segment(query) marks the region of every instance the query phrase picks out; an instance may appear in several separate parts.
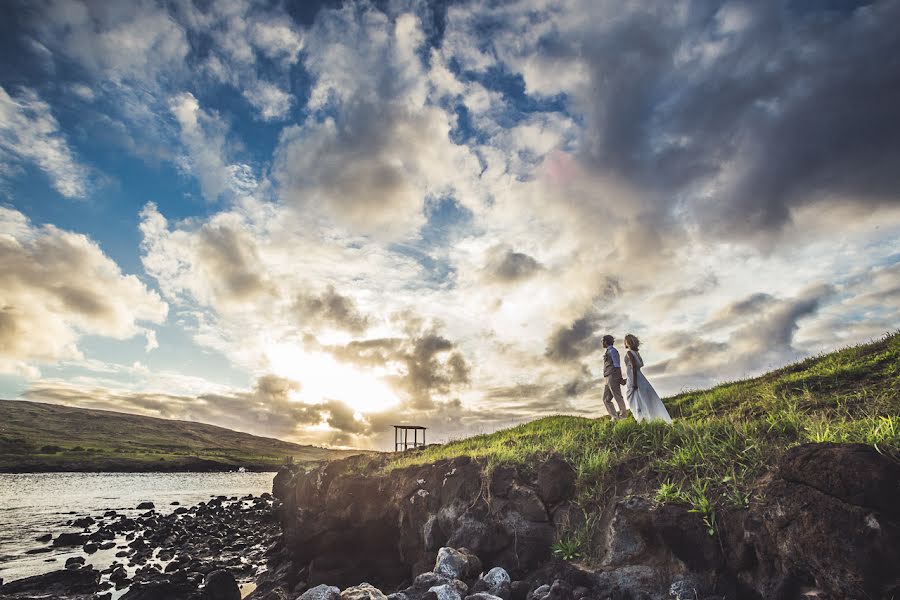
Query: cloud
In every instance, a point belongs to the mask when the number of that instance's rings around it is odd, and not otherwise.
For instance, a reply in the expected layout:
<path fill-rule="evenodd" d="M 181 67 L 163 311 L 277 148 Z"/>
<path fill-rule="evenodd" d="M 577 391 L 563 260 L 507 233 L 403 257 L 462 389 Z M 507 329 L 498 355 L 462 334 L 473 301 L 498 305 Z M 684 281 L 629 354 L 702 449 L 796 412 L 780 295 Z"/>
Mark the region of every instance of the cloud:
<path fill-rule="evenodd" d="M 181 138 L 189 153 L 189 169 L 197 177 L 203 194 L 207 201 L 214 202 L 224 193 L 231 188 L 229 184 L 233 176 L 222 154 L 226 146 L 226 126 L 217 115 L 207 113 L 201 109 L 197 100 L 191 93 L 185 92 L 177 95 L 170 100 L 169 106 L 179 125 Z"/>
<path fill-rule="evenodd" d="M 486 273 L 491 280 L 506 283 L 527 279 L 544 267 L 534 258 L 524 253 L 496 247 L 490 251 L 487 264 L 485 268 Z"/>
<path fill-rule="evenodd" d="M 35 365 L 81 356 L 77 341 L 84 335 L 95 335 L 124 340 L 145 333 L 149 349 L 155 345 L 155 335 L 140 323 L 162 323 L 167 316 L 168 305 L 133 275 L 124 275 L 118 266 L 88 237 L 48 225 L 41 227 L 32 226 L 21 212 L 0 206 L 0 340 L 0 372 L 17 372 L 36 375 Z"/>
<path fill-rule="evenodd" d="M 347 5 L 343 9 L 322 11 L 306 39 L 304 64 L 315 79 L 307 108 L 311 113 L 304 123 L 283 129 L 274 157 L 273 174 L 283 200 L 307 211 L 319 211 L 352 231 L 389 239 L 404 238 L 424 223 L 424 206 L 427 195 L 439 196 L 453 191 L 461 173 L 477 173 L 480 168 L 474 154 L 450 141 L 451 118 L 444 110 L 428 101 L 427 69 L 418 50 L 425 39 L 417 16 L 402 12 L 395 20 L 367 5 Z"/>
<path fill-rule="evenodd" d="M 404 407 L 415 410 L 433 409 L 437 405 L 436 398 L 445 397 L 470 383 L 471 368 L 464 356 L 453 342 L 442 335 L 436 323 L 426 323 L 406 314 L 397 316 L 404 324 L 405 333 L 404 337 L 355 340 L 340 346 L 325 346 L 324 349 L 343 362 L 365 367 L 381 367 L 395 373 L 384 378 L 389 384 L 404 396 Z"/>
<path fill-rule="evenodd" d="M 287 115 L 293 104 L 293 96 L 281 89 L 273 83 L 265 81 L 259 81 L 244 90 L 243 94 L 249 103 L 258 110 L 261 118 L 265 121 L 281 119 Z"/>
<path fill-rule="evenodd" d="M 575 320 L 571 325 L 558 328 L 550 337 L 548 341 L 545 356 L 549 359 L 556 362 L 571 362 L 588 355 L 601 347 L 601 338 L 598 331 L 598 323 L 596 319 L 586 316 Z"/>
<path fill-rule="evenodd" d="M 801 320 L 815 315 L 823 304 L 835 294 L 835 287 L 828 285 L 817 285 L 808 288 L 794 298 L 777 299 L 767 294 L 755 294 L 727 306 L 715 315 L 708 328 L 701 328 L 699 335 L 674 334 L 660 342 L 676 352 L 674 357 L 648 368 L 650 374 L 675 373 L 694 375 L 707 371 L 715 372 L 720 380 L 743 377 L 799 358 L 802 354 L 792 345 Z M 704 333 L 723 327 L 730 327 L 732 331 L 725 342 L 703 338 Z"/>
<path fill-rule="evenodd" d="M 303 327 L 308 331 L 325 324 L 356 334 L 364 333 L 370 323 L 369 317 L 361 314 L 352 298 L 338 294 L 333 286 L 328 286 L 321 295 L 299 294 L 294 305 L 294 312 Z"/>
<path fill-rule="evenodd" d="M 21 163 L 34 164 L 48 176 L 54 188 L 62 195 L 69 198 L 85 197 L 88 192 L 88 169 L 77 161 L 48 104 L 40 99 L 33 90 L 24 87 L 14 99 L 0 86 L 0 177 L 16 171 Z"/>

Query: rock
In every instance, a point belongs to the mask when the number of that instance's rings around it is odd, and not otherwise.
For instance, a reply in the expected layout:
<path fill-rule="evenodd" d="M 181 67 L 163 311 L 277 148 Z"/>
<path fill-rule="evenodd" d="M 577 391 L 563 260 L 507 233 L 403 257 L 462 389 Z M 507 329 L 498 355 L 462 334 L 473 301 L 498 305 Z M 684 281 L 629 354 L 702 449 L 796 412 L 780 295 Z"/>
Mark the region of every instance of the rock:
<path fill-rule="evenodd" d="M 94 543 L 89 542 L 83 546 L 83 551 L 88 554 L 92 554 L 96 553 L 98 549 L 98 545 Z"/>
<path fill-rule="evenodd" d="M 87 534 L 79 533 L 60 533 L 53 542 L 53 546 L 58 547 L 77 546 L 81 546 L 88 541 L 89 537 Z"/>
<path fill-rule="evenodd" d="M 339 588 L 333 586 L 329 586 L 324 584 L 320 584 L 306 591 L 299 596 L 297 600 L 341 600 L 341 592 Z"/>
<path fill-rule="evenodd" d="M 503 600 L 497 596 L 491 594 L 487 592 L 477 592 L 477 593 L 466 596 L 464 600 Z"/>
<path fill-rule="evenodd" d="M 76 569 L 80 567 L 85 564 L 85 558 L 78 556 L 76 557 L 71 557 L 66 560 L 65 564 L 65 568 L 70 569 Z"/>
<path fill-rule="evenodd" d="M 774 596 L 777 590 L 792 586 L 791 580 L 814 582 L 824 595 L 837 598 L 879 598 L 900 595 L 900 583 L 897 579 L 897 566 L 900 560 L 900 464 L 880 454 L 872 447 L 859 444 L 823 444 L 804 444 L 790 450 L 780 460 L 775 474 L 760 492 L 762 501 L 751 510 L 747 528 L 762 568 L 769 561 L 775 568 L 768 582 L 756 587 L 762 596 Z M 750 571 L 744 581 L 759 582 L 766 573 Z"/>
<path fill-rule="evenodd" d="M 574 494 L 577 475 L 573 467 L 560 457 L 552 457 L 538 467 L 537 479 L 538 493 L 543 501 L 549 505 L 553 505 L 561 501 L 569 499 Z"/>
<path fill-rule="evenodd" d="M 92 525 L 96 522 L 91 516 L 87 516 L 81 518 L 75 519 L 72 523 L 73 526 L 82 528 L 86 528 Z"/>
<path fill-rule="evenodd" d="M 144 510 L 155 509 L 155 504 L 152 502 L 146 501 L 138 504 L 136 508 L 138 510 Z"/>
<path fill-rule="evenodd" d="M 567 583 L 557 579 L 551 586 L 544 600 L 573 600 L 572 587 Z"/>
<path fill-rule="evenodd" d="M 462 600 L 459 592 L 452 584 L 442 584 L 444 585 L 435 586 L 429 589 L 425 595 L 423 600 Z"/>
<path fill-rule="evenodd" d="M 52 540 L 52 534 L 48 533 L 37 537 L 35 541 L 44 543 Z"/>
<path fill-rule="evenodd" d="M 111 572 L 109 576 L 109 580 L 113 582 L 123 581 L 128 578 L 127 572 L 124 567 L 118 566 Z"/>
<path fill-rule="evenodd" d="M 382 591 L 367 583 L 362 583 L 362 584 L 348 588 L 341 592 L 341 600 L 387 600 L 387 598 Z"/>
<path fill-rule="evenodd" d="M 545 584 L 538 587 L 532 591 L 526 596 L 527 600 L 544 600 L 550 592 L 551 585 Z"/>
<path fill-rule="evenodd" d="M 16 580 L 4 584 L 0 590 L 0 597 L 11 597 L 16 594 L 40 597 L 65 597 L 77 594 L 89 594 L 98 591 L 100 572 L 90 569 L 78 569 L 76 570 L 61 570 Z"/>
<path fill-rule="evenodd" d="M 450 579 L 467 579 L 478 575 L 481 569 L 481 563 L 477 556 L 476 556 L 464 548 L 459 550 L 448 547 L 443 547 L 438 552 L 434 569 L 434 573 L 445 576 Z"/>
<path fill-rule="evenodd" d="M 151 581 L 149 582 L 140 582 L 133 584 L 125 594 L 119 600 L 187 600 L 191 594 L 190 586 L 178 586 L 168 581 Z"/>
<path fill-rule="evenodd" d="M 504 584 L 511 584 L 511 579 L 506 570 L 501 567 L 494 567 L 487 572 L 481 579 L 488 585 L 488 590 L 495 590 L 500 588 Z"/>
<path fill-rule="evenodd" d="M 241 596 L 239 588 L 232 573 L 227 570 L 219 569 L 211 572 L 206 576 L 205 583 L 206 592 L 209 600 L 241 600 Z"/>
<path fill-rule="evenodd" d="M 511 593 L 510 594 L 510 600 L 525 600 L 530 591 L 530 584 L 526 581 L 513 581 L 510 586 Z"/>
<path fill-rule="evenodd" d="M 431 572 L 420 573 L 415 579 L 412 586 L 421 590 L 426 590 L 432 587 L 439 585 L 450 583 L 451 579 L 443 575 Z"/>

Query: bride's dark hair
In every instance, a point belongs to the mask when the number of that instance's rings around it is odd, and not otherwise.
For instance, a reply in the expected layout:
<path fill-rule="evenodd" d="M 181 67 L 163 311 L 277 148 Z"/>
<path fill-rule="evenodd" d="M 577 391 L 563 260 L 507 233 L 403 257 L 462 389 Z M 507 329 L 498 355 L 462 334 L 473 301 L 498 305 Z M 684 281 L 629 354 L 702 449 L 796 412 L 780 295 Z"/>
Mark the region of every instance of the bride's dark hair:
<path fill-rule="evenodd" d="M 640 341 L 637 337 L 632 334 L 627 334 L 624 339 L 629 348 L 635 350 L 635 351 L 639 350 Z"/>

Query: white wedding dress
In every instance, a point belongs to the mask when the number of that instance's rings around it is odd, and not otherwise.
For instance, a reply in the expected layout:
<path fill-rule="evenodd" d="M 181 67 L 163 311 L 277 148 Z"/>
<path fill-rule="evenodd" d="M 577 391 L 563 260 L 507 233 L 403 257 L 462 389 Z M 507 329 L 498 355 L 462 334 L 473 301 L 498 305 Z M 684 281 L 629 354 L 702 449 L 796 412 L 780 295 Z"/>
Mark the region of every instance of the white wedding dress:
<path fill-rule="evenodd" d="M 672 422 L 671 418 L 657 393 L 641 371 L 644 364 L 642 359 L 638 353 L 631 350 L 627 350 L 624 360 L 626 367 L 624 375 L 627 380 L 626 391 L 626 402 L 635 419 L 639 422 L 646 420 L 660 419 L 668 423 Z M 637 365 L 637 377 L 634 377 L 634 365 Z"/>

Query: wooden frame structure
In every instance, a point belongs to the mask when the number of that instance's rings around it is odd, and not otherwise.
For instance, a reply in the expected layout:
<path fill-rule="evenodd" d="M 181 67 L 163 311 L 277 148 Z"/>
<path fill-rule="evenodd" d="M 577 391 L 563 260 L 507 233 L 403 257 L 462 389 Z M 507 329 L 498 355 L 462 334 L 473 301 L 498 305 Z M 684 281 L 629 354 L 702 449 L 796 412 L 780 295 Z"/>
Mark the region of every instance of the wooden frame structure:
<path fill-rule="evenodd" d="M 425 432 L 427 428 L 423 426 L 405 425 L 394 425 L 395 441 L 395 451 L 398 452 L 402 450 L 413 449 L 425 446 Z M 408 432 L 413 430 L 414 438 L 411 443 L 408 439 Z M 422 437 L 421 442 L 418 438 L 418 431 L 422 431 Z"/>

